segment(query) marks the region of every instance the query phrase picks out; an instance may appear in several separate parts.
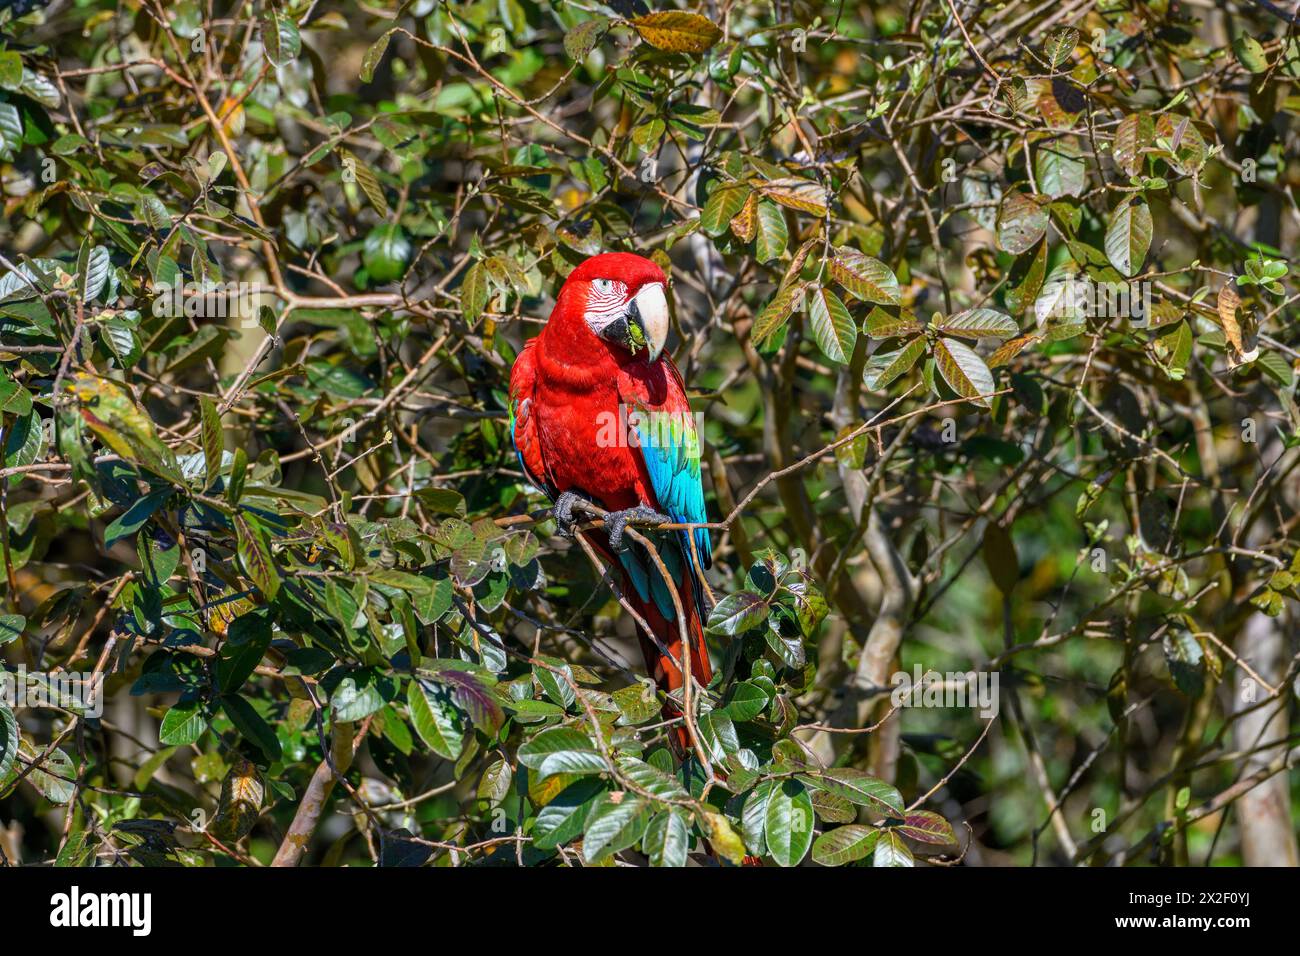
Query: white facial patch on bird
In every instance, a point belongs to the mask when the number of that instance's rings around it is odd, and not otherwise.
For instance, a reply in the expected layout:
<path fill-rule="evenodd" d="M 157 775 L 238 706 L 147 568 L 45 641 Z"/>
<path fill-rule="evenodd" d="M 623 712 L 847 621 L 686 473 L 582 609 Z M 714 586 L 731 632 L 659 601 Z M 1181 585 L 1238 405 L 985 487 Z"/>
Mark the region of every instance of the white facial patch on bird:
<path fill-rule="evenodd" d="M 611 279 L 596 279 L 591 282 L 586 305 L 585 320 L 592 331 L 598 335 L 608 326 L 625 315 L 628 301 L 628 290 L 625 283 Z"/>

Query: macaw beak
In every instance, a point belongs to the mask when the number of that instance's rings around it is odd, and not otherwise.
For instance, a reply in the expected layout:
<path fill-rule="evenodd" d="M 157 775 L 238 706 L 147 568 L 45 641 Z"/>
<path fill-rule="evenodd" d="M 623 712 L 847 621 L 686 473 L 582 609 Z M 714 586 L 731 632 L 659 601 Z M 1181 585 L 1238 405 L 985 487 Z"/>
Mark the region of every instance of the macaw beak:
<path fill-rule="evenodd" d="M 635 352 L 643 345 L 647 350 L 649 363 L 656 361 L 662 352 L 666 341 L 669 325 L 669 310 L 663 285 L 656 282 L 643 286 L 628 304 L 627 310 L 629 338 L 631 342 L 631 351 Z"/>

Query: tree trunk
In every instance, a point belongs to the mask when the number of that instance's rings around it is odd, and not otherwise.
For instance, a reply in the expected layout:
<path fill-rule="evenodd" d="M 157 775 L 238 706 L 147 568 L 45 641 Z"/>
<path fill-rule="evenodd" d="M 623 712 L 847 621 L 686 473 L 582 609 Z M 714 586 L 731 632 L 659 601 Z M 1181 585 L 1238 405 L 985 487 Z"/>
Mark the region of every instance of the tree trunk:
<path fill-rule="evenodd" d="M 1300 864 L 1291 812 L 1288 774 L 1277 774 L 1246 793 L 1239 801 L 1236 809 L 1244 864 L 1248 866 L 1294 867 Z M 1274 683 L 1284 676 L 1287 657 L 1284 633 L 1279 619 L 1257 613 L 1248 620 L 1236 645 L 1239 655 L 1255 669 L 1264 680 Z M 1289 691 L 1278 701 L 1265 704 L 1242 716 L 1235 725 L 1234 740 L 1238 750 L 1249 750 L 1271 741 L 1284 741 L 1288 732 Z M 1239 683 L 1233 694 L 1237 711 L 1246 710 L 1268 693 L 1247 676 L 1240 675 L 1247 684 Z M 1254 752 L 1242 762 L 1241 773 L 1246 776 L 1276 760 L 1287 748 L 1283 744 Z"/>

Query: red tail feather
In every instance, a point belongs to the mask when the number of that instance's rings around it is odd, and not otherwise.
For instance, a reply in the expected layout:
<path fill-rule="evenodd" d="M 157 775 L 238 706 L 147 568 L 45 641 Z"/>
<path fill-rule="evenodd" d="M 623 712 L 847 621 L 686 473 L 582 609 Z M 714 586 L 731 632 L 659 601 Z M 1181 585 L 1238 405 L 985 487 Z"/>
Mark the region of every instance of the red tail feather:
<path fill-rule="evenodd" d="M 625 573 L 622 590 L 629 603 L 646 621 L 662 646 L 668 650 L 672 657 L 667 656 L 637 627 L 648 675 L 668 694 L 684 685 L 680 666 L 682 655 L 681 631 L 676 620 L 665 620 L 653 600 L 641 601 Z M 708 684 L 712 676 L 702 623 L 689 578 L 679 583 L 677 588 L 681 604 L 685 611 L 686 627 L 690 648 L 690 668 L 693 679 L 700 685 Z M 691 750 L 688 732 L 683 725 L 673 730 L 679 756 L 686 754 Z M 682 716 L 671 704 L 665 709 L 670 717 Z"/>

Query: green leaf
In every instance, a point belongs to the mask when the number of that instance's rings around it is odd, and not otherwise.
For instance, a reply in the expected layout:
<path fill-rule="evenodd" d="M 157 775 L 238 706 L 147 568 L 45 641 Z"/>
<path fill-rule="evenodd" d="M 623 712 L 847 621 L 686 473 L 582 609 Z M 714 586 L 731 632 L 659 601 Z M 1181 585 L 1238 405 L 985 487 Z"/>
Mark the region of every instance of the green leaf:
<path fill-rule="evenodd" d="M 185 746 L 195 743 L 209 726 L 201 702 L 197 700 L 179 702 L 169 709 L 163 718 L 159 732 L 159 739 L 161 743 L 171 746 Z"/>
<path fill-rule="evenodd" d="M 0 88 L 10 90 L 16 90 L 21 82 L 23 69 L 21 55 L 15 50 L 0 51 Z"/>
<path fill-rule="evenodd" d="M 44 446 L 42 419 L 35 411 L 30 411 L 14 421 L 3 436 L 3 445 L 0 445 L 0 457 L 5 467 L 21 467 L 35 462 L 39 457 Z"/>
<path fill-rule="evenodd" d="M 925 339 L 918 336 L 898 349 L 890 352 L 878 352 L 872 355 L 864 367 L 864 386 L 873 391 L 883 390 L 903 374 L 910 370 L 925 351 Z"/>
<path fill-rule="evenodd" d="M 59 805 L 69 803 L 76 795 L 76 768 L 70 756 L 60 748 L 56 749 L 46 757 L 40 768 L 32 771 L 27 778 L 34 787 L 50 802 Z"/>
<path fill-rule="evenodd" d="M 816 286 L 807 297 L 808 316 L 814 339 L 825 356 L 832 361 L 841 364 L 845 363 L 852 357 L 858 336 L 858 328 L 845 305 L 832 291 L 821 286 Z"/>
<path fill-rule="evenodd" d="M 0 618 L 0 647 L 15 641 L 20 638 L 26 625 L 26 617 L 16 614 L 2 614 Z"/>
<path fill-rule="evenodd" d="M 585 778 L 572 783 L 538 812 L 532 833 L 533 843 L 538 849 L 547 850 L 568 843 L 584 831 L 589 815 L 594 808 L 597 795 L 604 792 L 605 784 L 597 779 Z"/>
<path fill-rule="evenodd" d="M 248 575 L 268 601 L 273 601 L 278 593 L 281 582 L 280 572 L 275 564 L 264 531 L 242 512 L 236 512 L 233 518 L 237 536 L 237 550 L 241 561 Z"/>
<path fill-rule="evenodd" d="M 243 738 L 258 748 L 269 762 L 278 761 L 282 755 L 281 746 L 274 732 L 270 726 L 244 697 L 236 694 L 220 697 L 222 709 Z"/>
<path fill-rule="evenodd" d="M 812 847 L 812 859 L 820 865 L 831 867 L 840 866 L 863 859 L 872 853 L 881 833 L 872 827 L 856 824 L 849 824 L 829 831 L 818 837 Z"/>
<path fill-rule="evenodd" d="M 625 792 L 615 794 L 606 792 L 599 796 L 586 822 L 583 839 L 583 859 L 589 863 L 598 863 L 612 854 L 633 846 L 642 838 L 649 824 L 652 811 L 649 803 L 641 797 Z"/>
<path fill-rule="evenodd" d="M 584 61 L 601 38 L 609 31 L 611 23 L 608 17 L 598 16 L 591 19 L 583 21 L 575 26 L 566 33 L 564 39 L 564 48 L 569 57 L 576 62 Z"/>
<path fill-rule="evenodd" d="M 270 622 L 258 612 L 243 615 L 228 624 L 226 638 L 219 651 L 216 668 L 217 686 L 222 693 L 232 693 L 238 691 L 253 673 L 269 648 L 272 638 L 272 630 Z"/>
<path fill-rule="evenodd" d="M 721 710 L 714 710 L 701 715 L 697 721 L 702 743 L 709 752 L 711 759 L 721 762 L 725 760 L 728 754 L 735 753 L 740 746 L 735 726 L 727 713 Z"/>
<path fill-rule="evenodd" d="M 557 704 L 566 709 L 572 708 L 576 702 L 576 695 L 572 685 L 560 675 L 566 675 L 572 680 L 572 671 L 568 664 L 556 658 L 543 657 L 538 658 L 555 670 L 535 664 L 532 669 L 533 675 L 547 697 Z"/>
<path fill-rule="evenodd" d="M 22 80 L 17 91 L 51 110 L 58 109 L 62 102 L 62 96 L 57 86 L 47 76 L 35 72 L 24 67 Z"/>
<path fill-rule="evenodd" d="M 536 772 L 541 780 L 558 773 L 578 774 L 602 773 L 609 769 L 604 758 L 585 734 L 568 727 L 555 727 L 543 731 L 520 747 L 518 753 L 519 761 Z"/>
<path fill-rule="evenodd" d="M 223 459 L 224 441 L 222 425 L 214 402 L 205 396 L 200 401 L 202 446 L 204 454 L 205 472 L 204 487 L 209 487 L 219 473 Z"/>
<path fill-rule="evenodd" d="M 468 269 L 460 291 L 460 304 L 463 316 L 467 322 L 476 322 L 486 307 L 489 294 L 489 283 L 487 271 L 482 262 L 476 262 Z"/>
<path fill-rule="evenodd" d="M 127 460 L 141 465 L 177 485 L 183 484 L 173 451 L 159 439 L 154 423 L 137 404 L 129 391 L 106 378 L 79 372 L 68 376 L 66 388 L 76 401 L 83 421 L 109 448 Z"/>
<path fill-rule="evenodd" d="M 1035 252 L 1019 256 L 1011 268 L 1004 294 L 1007 307 L 1016 315 L 1023 315 L 1036 300 L 1042 288 L 1046 276 L 1048 260 L 1048 243 L 1044 241 L 1039 243 Z"/>
<path fill-rule="evenodd" d="M 21 115 L 13 104 L 5 102 L 0 102 L 0 159 L 12 160 L 22 145 L 23 139 L 23 125 Z"/>
<path fill-rule="evenodd" d="M 967 346 L 956 340 L 948 338 L 940 338 L 932 345 L 937 367 L 944 379 L 957 394 L 972 400 L 975 404 L 985 407 L 989 407 L 989 400 L 982 397 L 995 391 L 995 384 L 990 371 L 981 358 Z"/>
<path fill-rule="evenodd" d="M 918 842 L 939 845 L 953 844 L 958 841 L 950 824 L 939 814 L 928 811 L 917 810 L 909 812 L 902 823 L 891 827 L 896 831 Z"/>
<path fill-rule="evenodd" d="M 768 621 L 768 627 L 764 633 L 766 644 L 782 665 L 794 671 L 802 670 L 807 662 L 806 653 L 802 641 L 793 633 L 791 628 L 782 626 L 783 622 L 790 620 L 793 616 L 785 605 L 778 604 L 773 608 L 773 612 Z"/>
<path fill-rule="evenodd" d="M 238 503 L 242 496 L 247 472 L 248 461 L 246 449 L 239 445 L 235 450 L 226 491 L 226 497 L 228 502 L 233 505 Z"/>
<path fill-rule="evenodd" d="M 371 279 L 377 282 L 387 282 L 401 278 L 406 269 L 406 265 L 411 253 L 411 245 L 402 227 L 392 223 L 381 223 L 369 232 L 363 244 L 363 260 Z"/>
<path fill-rule="evenodd" d="M 161 489 L 149 493 L 133 502 L 123 514 L 114 519 L 105 529 L 105 545 L 110 546 L 120 539 L 131 536 L 138 532 L 172 495 L 171 489 Z"/>
<path fill-rule="evenodd" d="M 1180 321 L 1158 337 L 1154 343 L 1154 351 L 1157 358 L 1164 362 L 1169 369 L 1174 371 L 1175 375 L 1186 367 L 1190 358 L 1194 336 L 1188 321 Z"/>
<path fill-rule="evenodd" d="M 856 805 L 865 806 L 882 815 L 901 816 L 903 811 L 903 798 L 895 787 L 864 772 L 853 768 L 831 768 L 815 774 L 800 775 L 799 779 L 809 785 L 836 795 L 848 800 Z"/>
<path fill-rule="evenodd" d="M 1243 31 L 1237 35 L 1232 42 L 1233 51 L 1240 63 L 1252 73 L 1258 74 L 1266 72 L 1269 66 L 1267 57 L 1263 46 L 1258 40 Z"/>
<path fill-rule="evenodd" d="M 1015 256 L 1027 251 L 1043 238 L 1049 221 L 1048 212 L 1042 205 L 1023 192 L 1016 190 L 1005 194 L 998 210 L 996 230 L 999 247 Z"/>
<path fill-rule="evenodd" d="M 1063 137 L 1038 145 L 1035 159 L 1035 177 L 1039 191 L 1055 199 L 1065 196 L 1081 196 L 1086 186 L 1086 165 L 1081 151 L 1072 137 Z"/>
<path fill-rule="evenodd" d="M 778 332 L 789 319 L 804 288 L 802 283 L 795 282 L 782 287 L 768 304 L 755 318 L 750 332 L 751 338 L 755 345 L 761 346 Z"/>
<path fill-rule="evenodd" d="M 741 183 L 724 183 L 715 187 L 703 207 L 700 217 L 700 228 L 708 235 L 714 237 L 721 236 L 728 228 L 731 220 L 739 211 L 752 190 L 748 185 Z"/>
<path fill-rule="evenodd" d="M 932 325 L 937 331 L 969 338 L 1009 338 L 1018 334 L 1020 330 L 1014 319 L 996 310 L 985 308 L 967 310 L 938 320 Z"/>
<path fill-rule="evenodd" d="M 495 737 L 504 722 L 504 713 L 491 687 L 491 679 L 484 676 L 482 669 L 466 670 L 461 662 L 457 661 L 458 668 L 449 663 L 441 667 L 432 678 L 449 689 L 453 702 L 467 713 L 474 726 L 490 738 Z"/>
<path fill-rule="evenodd" d="M 785 252 L 788 239 L 788 234 L 785 216 L 780 206 L 769 200 L 763 199 L 757 203 L 757 228 L 755 242 L 755 258 L 760 264 L 778 258 Z"/>
<path fill-rule="evenodd" d="M 733 685 L 725 709 L 733 721 L 740 722 L 751 720 L 763 712 L 770 700 L 769 694 L 756 683 L 744 681 Z"/>
<path fill-rule="evenodd" d="M 995 584 L 1004 595 L 1009 595 L 1019 581 L 1019 563 L 1013 540 L 1007 530 L 998 521 L 990 520 L 986 526 L 982 543 L 982 552 L 984 561 Z"/>
<path fill-rule="evenodd" d="M 1144 165 L 1144 150 L 1151 146 L 1154 139 L 1154 121 L 1148 113 L 1129 113 L 1120 122 L 1116 128 L 1112 148 L 1112 153 L 1118 165 L 1130 176 L 1137 175 Z"/>
<path fill-rule="evenodd" d="M 1194 699 L 1200 697 L 1204 689 L 1206 666 L 1204 650 L 1195 636 L 1184 627 L 1172 627 L 1163 638 L 1162 645 L 1166 661 L 1173 681 L 1180 692 Z"/>
<path fill-rule="evenodd" d="M 187 338 L 174 354 L 163 370 L 167 373 L 174 373 L 219 355 L 232 334 L 231 330 L 213 325 L 204 325 L 192 336 Z"/>
<path fill-rule="evenodd" d="M 351 162 L 355 181 L 366 196 L 372 207 L 381 219 L 385 219 L 390 215 L 390 211 L 384 189 L 371 165 L 362 161 L 348 150 L 340 149 L 340 157 L 345 162 Z"/>
<path fill-rule="evenodd" d="M 1294 374 L 1290 362 L 1277 352 L 1269 351 L 1263 351 L 1257 360 L 1257 364 L 1267 375 L 1289 390 L 1294 384 Z"/>
<path fill-rule="evenodd" d="M 137 208 L 139 215 L 151 229 L 157 232 L 169 230 L 172 220 L 171 215 L 166 205 L 158 197 L 142 191 L 137 203 Z"/>
<path fill-rule="evenodd" d="M 751 853 L 762 856 L 767 854 L 767 845 L 765 835 L 766 818 L 769 803 L 777 786 L 777 781 L 770 780 L 759 783 L 746 799 L 741 811 L 741 823 L 745 843 Z"/>
<path fill-rule="evenodd" d="M 653 684 L 646 680 L 619 689 L 611 695 L 622 716 L 619 724 L 637 725 L 657 717 L 662 709 Z"/>
<path fill-rule="evenodd" d="M 1112 214 L 1105 236 L 1104 245 L 1106 256 L 1114 267 L 1125 276 L 1133 276 L 1140 271 L 1151 243 L 1153 234 L 1153 219 L 1145 201 L 1130 197 L 1122 202 Z"/>
<path fill-rule="evenodd" d="M 9 377 L 5 371 L 0 370 L 0 413 L 6 413 L 20 418 L 29 416 L 33 406 L 31 393 L 23 386 Z"/>
<path fill-rule="evenodd" d="M 924 331 L 924 326 L 908 313 L 895 317 L 876 305 L 866 317 L 864 328 L 869 337 L 873 339 L 880 339 L 919 334 Z"/>
<path fill-rule="evenodd" d="M 748 591 L 740 591 L 725 598 L 713 608 L 706 626 L 706 633 L 733 636 L 760 625 L 768 616 L 768 604 L 761 596 Z"/>
<path fill-rule="evenodd" d="M 632 782 L 636 787 L 652 796 L 665 800 L 685 799 L 689 794 L 676 778 L 651 764 L 626 754 L 620 754 L 616 760 L 618 768 L 623 777 Z"/>
<path fill-rule="evenodd" d="M 0 796 L 3 796 L 3 789 L 16 761 L 19 747 L 19 731 L 17 721 L 11 709 L 5 701 L 0 700 Z"/>
<path fill-rule="evenodd" d="M 785 780 L 773 789 L 766 808 L 764 831 L 768 853 L 781 867 L 797 866 L 807 853 L 812 843 L 814 832 L 814 812 L 811 800 L 804 786 L 797 781 Z"/>
<path fill-rule="evenodd" d="M 1003 192 L 997 180 L 985 174 L 963 176 L 960 183 L 962 202 L 968 204 L 979 204 L 967 212 L 981 227 L 991 232 L 995 232 L 996 228 L 997 204 Z"/>
<path fill-rule="evenodd" d="M 1080 37 L 1080 31 L 1074 27 L 1065 26 L 1055 28 L 1048 33 L 1044 47 L 1044 54 L 1053 68 L 1059 67 L 1072 55 L 1074 48 L 1078 45 Z"/>
<path fill-rule="evenodd" d="M 77 829 L 69 838 L 57 855 L 54 865 L 61 868 L 86 866 L 95 848 L 94 844 L 88 842 L 88 831 L 84 829 Z"/>
<path fill-rule="evenodd" d="M 856 819 L 857 813 L 856 809 L 849 801 L 823 790 L 813 789 L 810 794 L 816 814 L 819 820 L 832 823 L 851 823 Z"/>
<path fill-rule="evenodd" d="M 459 715 L 445 691 L 428 689 L 418 680 L 411 680 L 408 686 L 407 698 L 412 724 L 418 735 L 432 751 L 453 762 L 459 758 L 463 750 L 464 732 Z"/>
<path fill-rule="evenodd" d="M 672 807 L 668 811 L 659 814 L 650 822 L 644 837 L 643 847 L 653 867 L 684 867 L 687 862 L 690 840 L 690 825 L 685 811 L 678 807 Z"/>
<path fill-rule="evenodd" d="M 301 50 L 301 39 L 297 25 L 293 19 L 281 12 L 272 12 L 261 20 L 261 37 L 265 53 L 269 62 L 276 67 L 284 66 L 296 59 Z"/>
<path fill-rule="evenodd" d="M 97 298 L 106 285 L 111 269 L 111 263 L 108 249 L 103 246 L 90 246 L 88 239 L 83 245 L 82 252 L 78 259 L 78 273 L 77 278 L 79 295 L 84 303 Z"/>
<path fill-rule="evenodd" d="M 903 841 L 902 837 L 893 830 L 885 830 L 880 836 L 876 844 L 873 860 L 873 867 L 914 867 L 914 857 L 912 852 Z"/>
<path fill-rule="evenodd" d="M 373 79 L 375 71 L 385 55 L 389 42 L 394 30 L 388 30 L 369 46 L 363 58 L 359 77 L 362 83 L 369 84 Z"/>
<path fill-rule="evenodd" d="M 852 295 L 863 301 L 884 305 L 898 305 L 901 301 L 901 292 L 898 280 L 893 271 L 884 263 L 877 259 L 847 247 L 836 247 L 828 264 L 831 276 Z"/>

